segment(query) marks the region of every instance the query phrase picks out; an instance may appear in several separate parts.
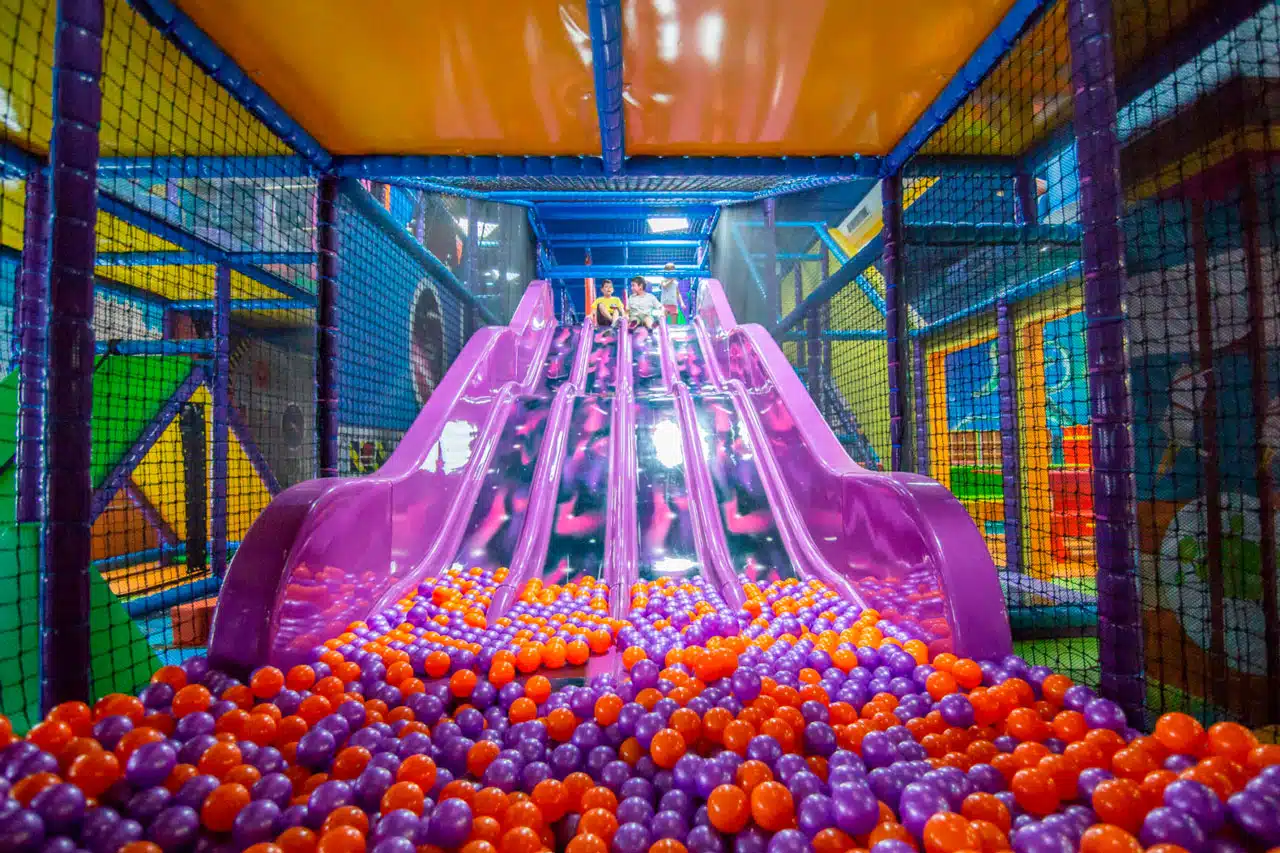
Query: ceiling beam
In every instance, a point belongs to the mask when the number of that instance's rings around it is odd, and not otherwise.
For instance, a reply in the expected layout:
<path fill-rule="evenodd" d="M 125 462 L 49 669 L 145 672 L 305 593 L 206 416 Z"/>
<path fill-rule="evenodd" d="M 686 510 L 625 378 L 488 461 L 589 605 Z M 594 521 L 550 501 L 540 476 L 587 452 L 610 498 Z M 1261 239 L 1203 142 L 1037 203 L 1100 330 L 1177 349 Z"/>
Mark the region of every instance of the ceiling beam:
<path fill-rule="evenodd" d="M 602 157 L 567 155 L 532 156 L 514 155 L 352 155 L 335 157 L 334 169 L 341 176 L 372 180 L 493 178 L 504 177 L 545 178 L 609 178 Z M 851 155 L 813 156 L 669 156 L 640 155 L 622 158 L 619 174 L 631 177 L 770 177 L 825 181 L 879 177 L 880 157 Z"/>
<path fill-rule="evenodd" d="M 623 104 L 622 11 L 621 0 L 588 0 L 587 7 L 592 50 L 596 108 L 598 118 L 604 175 L 617 176 L 622 170 L 625 157 L 625 130 Z"/>

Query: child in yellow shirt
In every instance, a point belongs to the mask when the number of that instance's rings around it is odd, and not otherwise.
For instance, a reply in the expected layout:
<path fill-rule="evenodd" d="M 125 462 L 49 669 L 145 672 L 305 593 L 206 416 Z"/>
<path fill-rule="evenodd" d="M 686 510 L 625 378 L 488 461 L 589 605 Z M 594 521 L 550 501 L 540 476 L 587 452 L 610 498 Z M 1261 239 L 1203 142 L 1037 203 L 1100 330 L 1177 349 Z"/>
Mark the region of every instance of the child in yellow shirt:
<path fill-rule="evenodd" d="M 601 285 L 601 295 L 594 300 L 590 313 L 595 319 L 596 325 L 602 327 L 610 326 L 623 316 L 625 310 L 622 301 L 617 297 L 613 295 L 613 285 L 611 280 L 604 280 Z"/>

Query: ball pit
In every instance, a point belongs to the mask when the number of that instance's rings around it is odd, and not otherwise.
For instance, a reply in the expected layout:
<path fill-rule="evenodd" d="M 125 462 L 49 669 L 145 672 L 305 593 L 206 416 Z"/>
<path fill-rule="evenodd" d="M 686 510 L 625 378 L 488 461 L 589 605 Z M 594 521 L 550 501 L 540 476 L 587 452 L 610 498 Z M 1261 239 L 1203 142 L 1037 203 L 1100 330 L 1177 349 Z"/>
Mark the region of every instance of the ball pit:
<path fill-rule="evenodd" d="M 488 602 L 506 579 L 504 571 L 454 569 L 419 585 L 414 594 L 314 649 L 310 663 L 284 671 L 262 666 L 242 681 L 197 658 L 158 670 L 139 695 L 60 705 L 21 739 L 0 717 L 0 853 L 246 851 L 254 853 L 531 853 L 551 849 L 582 853 L 814 853 L 927 851 L 1230 853 L 1280 847 L 1280 749 L 1232 722 L 1205 727 L 1184 714 L 1165 714 L 1148 736 L 1128 727 L 1119 707 L 1081 684 L 1015 657 L 977 662 L 944 652 L 933 599 L 872 588 L 885 611 L 862 610 L 817 582 L 744 583 L 744 610 L 734 613 L 701 579 L 644 581 L 631 588 L 631 618 L 610 620 L 608 590 L 591 577 L 556 586 L 529 583 L 509 612 L 489 621 Z M 592 655 L 604 671 L 580 683 L 554 684 L 545 673 L 581 678 Z"/>

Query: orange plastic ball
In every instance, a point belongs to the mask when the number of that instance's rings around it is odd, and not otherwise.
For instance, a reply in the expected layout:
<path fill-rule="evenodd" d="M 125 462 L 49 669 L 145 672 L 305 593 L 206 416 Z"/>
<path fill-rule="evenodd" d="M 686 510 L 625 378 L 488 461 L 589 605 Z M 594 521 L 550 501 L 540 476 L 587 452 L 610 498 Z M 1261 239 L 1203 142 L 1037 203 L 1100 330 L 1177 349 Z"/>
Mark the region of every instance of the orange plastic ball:
<path fill-rule="evenodd" d="M 713 827 L 721 832 L 734 833 L 741 831 L 745 826 L 751 815 L 750 803 L 746 791 L 734 785 L 725 784 L 717 787 L 712 791 L 707 800 L 707 815 Z"/>
<path fill-rule="evenodd" d="M 1045 816 L 1057 809 L 1060 803 L 1060 796 L 1054 779 L 1046 773 L 1036 768 L 1027 768 L 1017 771 L 1012 780 L 1011 789 L 1019 805 L 1031 814 Z"/>
<path fill-rule="evenodd" d="M 769 831 L 775 832 L 790 827 L 794 819 L 794 804 L 792 796 L 785 786 L 776 781 L 765 781 L 754 787 L 750 795 L 750 801 L 752 817 L 759 826 Z"/>
<path fill-rule="evenodd" d="M 684 754 L 686 750 L 686 743 L 684 738 L 677 730 L 670 728 L 664 728 L 656 733 L 651 741 L 650 752 L 655 764 L 665 769 L 671 769 Z"/>
<path fill-rule="evenodd" d="M 242 785 L 232 783 L 220 785 L 207 795 L 201 807 L 201 820 L 208 829 L 215 832 L 226 832 L 230 830 L 238 813 L 251 801 L 250 792 Z"/>
<path fill-rule="evenodd" d="M 926 853 L 957 853 L 955 851 L 981 849 L 981 837 L 966 818 L 960 815 L 950 813 L 934 814 L 926 823 L 922 835 Z"/>

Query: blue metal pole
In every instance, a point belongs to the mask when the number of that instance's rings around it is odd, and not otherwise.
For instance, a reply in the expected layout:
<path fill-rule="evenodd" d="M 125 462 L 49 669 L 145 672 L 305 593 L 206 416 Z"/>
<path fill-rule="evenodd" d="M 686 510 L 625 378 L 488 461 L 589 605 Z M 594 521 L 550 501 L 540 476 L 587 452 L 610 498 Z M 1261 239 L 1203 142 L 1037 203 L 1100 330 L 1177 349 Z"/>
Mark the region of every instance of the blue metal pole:
<path fill-rule="evenodd" d="M 212 394 L 210 508 L 211 569 L 216 578 L 224 575 L 227 567 L 228 434 L 230 399 L 230 337 L 231 268 L 224 264 L 217 267 L 215 282 L 215 306 L 212 315 L 212 331 L 214 347 L 211 374 Z"/>
<path fill-rule="evenodd" d="M 104 19 L 103 0 L 58 0 L 53 77 L 53 114 L 50 151 L 52 204 L 47 409 L 49 427 L 47 509 L 44 570 L 41 579 L 43 626 L 41 690 L 45 710 L 61 702 L 90 699 L 90 618 L 89 577 L 91 550 L 91 410 L 94 358 L 93 333 L 95 224 L 97 209 L 96 176 L 102 96 L 100 84 Z"/>
<path fill-rule="evenodd" d="M 1131 430 L 1132 408 L 1128 385 L 1124 298 L 1125 279 L 1123 233 L 1120 224 L 1124 198 L 1119 177 L 1119 144 L 1116 133 L 1115 59 L 1112 47 L 1112 3 L 1108 0 L 1067 0 L 1067 26 L 1071 55 L 1075 131 L 1080 185 L 1079 217 L 1083 232 L 1084 299 L 1091 416 L 1091 454 L 1097 564 L 1099 650 L 1102 694 L 1120 703 L 1134 726 L 1142 722 L 1145 699 L 1142 614 L 1134 549 L 1134 454 Z"/>
<path fill-rule="evenodd" d="M 777 264 L 776 200 L 772 198 L 764 199 L 762 207 L 765 226 L 764 248 L 765 262 L 764 278 L 766 297 L 766 315 L 769 322 L 776 322 L 781 319 L 781 286 Z"/>
<path fill-rule="evenodd" d="M 592 48 L 594 86 L 604 172 L 606 176 L 618 175 L 622 170 L 625 157 L 624 144 L 625 138 L 623 93 L 622 12 L 620 0 L 588 0 L 587 9 Z"/>
<path fill-rule="evenodd" d="M 1021 557 L 1020 471 L 1019 448 L 1017 437 L 1017 412 L 1014 333 L 1008 302 L 1002 298 L 996 304 L 997 326 L 997 356 L 999 415 L 1001 439 L 1004 527 L 1007 569 L 1014 572 L 1020 571 Z M 921 338 L 915 338 L 916 345 L 922 346 Z"/>
<path fill-rule="evenodd" d="M 317 421 L 318 469 L 321 477 L 338 477 L 339 388 L 338 379 L 339 317 L 338 313 L 339 239 L 337 217 L 338 178 L 325 174 L 318 182 L 316 217 L 317 223 L 318 278 L 317 285 Z"/>
<path fill-rule="evenodd" d="M 16 522 L 38 522 L 41 517 L 43 466 L 47 327 L 50 223 L 49 180 L 42 168 L 33 168 L 27 174 L 24 237 L 18 292 L 16 298 L 16 356 L 19 372 L 19 401 Z"/>
<path fill-rule="evenodd" d="M 899 292 L 903 267 L 901 255 L 902 236 L 902 177 L 899 171 L 882 180 L 883 212 L 883 258 L 885 285 L 885 306 L 886 338 L 889 379 L 889 406 L 891 454 L 891 471 L 902 471 L 902 445 L 904 398 L 904 389 L 899 344 L 900 325 Z"/>

